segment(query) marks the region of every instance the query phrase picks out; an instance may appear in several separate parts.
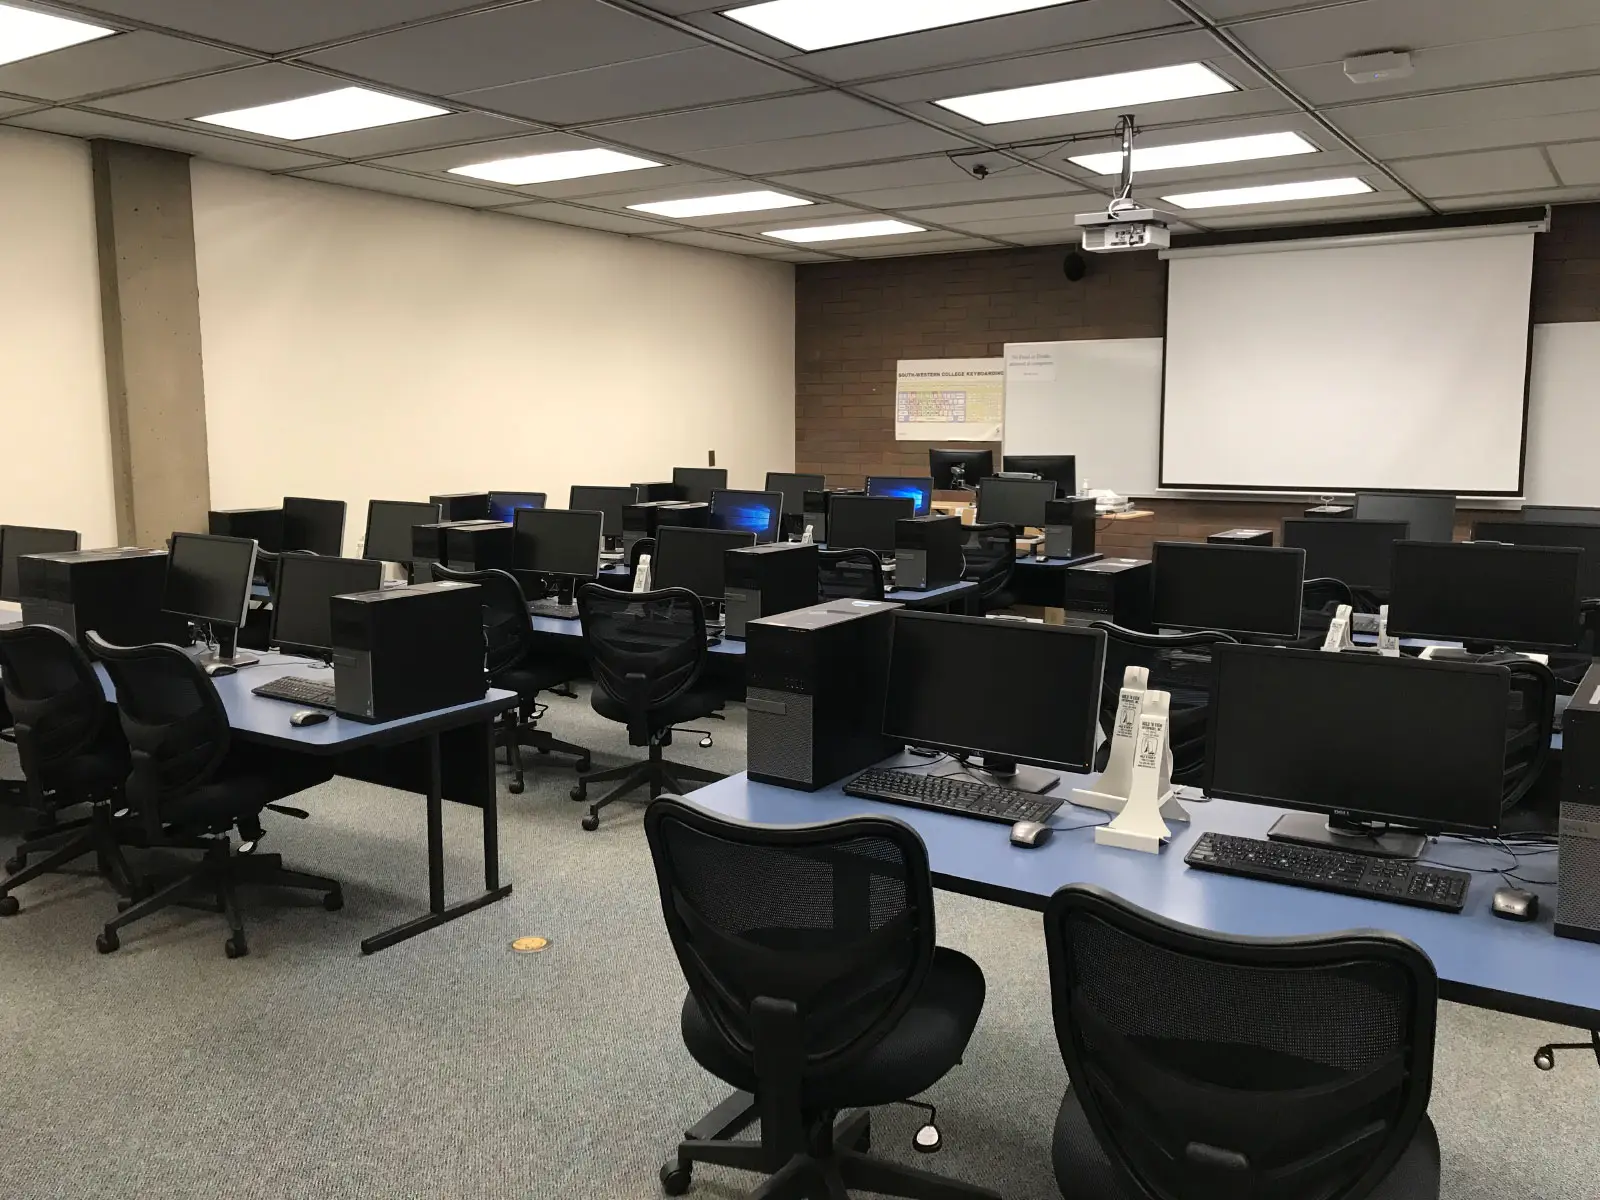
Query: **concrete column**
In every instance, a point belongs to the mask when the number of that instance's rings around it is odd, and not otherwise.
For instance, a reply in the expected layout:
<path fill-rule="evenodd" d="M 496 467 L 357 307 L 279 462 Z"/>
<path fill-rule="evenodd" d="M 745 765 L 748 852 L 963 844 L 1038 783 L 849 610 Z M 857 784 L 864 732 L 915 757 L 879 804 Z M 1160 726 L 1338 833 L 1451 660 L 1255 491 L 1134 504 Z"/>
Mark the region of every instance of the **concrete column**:
<path fill-rule="evenodd" d="M 204 531 L 209 502 L 209 470 L 189 157 L 176 152 L 97 139 L 91 143 L 118 536 L 120 543 L 160 547 L 174 530 Z"/>

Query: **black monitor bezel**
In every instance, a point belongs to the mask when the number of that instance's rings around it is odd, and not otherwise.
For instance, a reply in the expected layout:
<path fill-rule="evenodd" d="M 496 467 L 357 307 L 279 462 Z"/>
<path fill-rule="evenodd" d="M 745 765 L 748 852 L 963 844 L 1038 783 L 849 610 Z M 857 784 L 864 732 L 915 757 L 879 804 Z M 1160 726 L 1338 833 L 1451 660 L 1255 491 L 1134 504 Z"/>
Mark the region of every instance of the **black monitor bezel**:
<path fill-rule="evenodd" d="M 362 542 L 362 558 L 380 562 L 392 562 L 408 564 L 414 561 L 414 550 L 408 550 L 407 557 L 397 559 L 379 558 L 371 553 L 371 545 L 374 511 L 378 506 L 407 507 L 432 510 L 432 520 L 415 522 L 415 525 L 438 524 L 443 521 L 442 505 L 431 501 L 424 502 L 369 499 L 366 520 Z"/>
<path fill-rule="evenodd" d="M 0 526 L 0 602 L 11 603 L 20 603 L 22 598 L 18 589 L 18 581 L 5 579 L 4 564 L 7 543 L 11 531 L 34 533 L 61 534 L 64 542 L 69 535 L 73 544 L 56 549 L 34 550 L 12 555 L 14 565 L 20 558 L 38 554 L 63 553 L 81 550 L 82 537 L 78 531 L 52 528 L 15 525 Z M 14 572 L 20 572 L 20 567 L 14 567 Z"/>
<path fill-rule="evenodd" d="M 1305 550 L 1305 547 L 1290 547 L 1288 540 L 1290 526 L 1314 526 L 1320 528 L 1368 528 L 1380 525 L 1401 527 L 1401 536 L 1390 541 L 1390 548 L 1395 541 L 1407 540 L 1409 536 L 1409 522 L 1374 518 L 1328 518 L 1290 517 L 1283 520 L 1280 532 L 1283 547 Z M 1348 586 L 1357 590 L 1381 594 L 1388 592 L 1388 583 L 1379 584 L 1345 579 L 1340 579 Z M 1312 576 L 1309 563 L 1303 569 L 1307 578 L 1324 578 L 1328 576 Z M 1392 548 L 1388 554 L 1392 563 Z"/>
<path fill-rule="evenodd" d="M 514 512 L 511 565 L 512 571 L 558 579 L 591 580 L 598 578 L 601 563 L 600 541 L 604 534 L 604 513 L 598 510 L 555 509 L 546 507 L 541 509 L 519 509 Z M 557 521 L 569 516 L 599 517 L 600 528 L 594 539 L 594 553 L 595 571 L 589 574 L 553 571 L 543 568 L 526 566 L 523 561 L 522 548 L 524 543 L 523 524 L 525 520 L 544 520 L 544 514 L 558 514 Z M 525 518 L 523 514 L 539 514 Z"/>
<path fill-rule="evenodd" d="M 186 532 L 173 532 L 168 548 L 167 575 L 170 575 L 180 541 L 201 541 L 250 547 L 249 569 L 245 572 L 238 621 L 214 615 L 187 612 L 167 607 L 168 580 L 164 575 L 160 611 L 195 624 L 215 625 L 237 629 L 243 628 L 247 620 L 254 584 L 259 546 L 253 539 Z"/>
<path fill-rule="evenodd" d="M 722 488 L 713 490 L 709 504 L 709 520 L 714 522 L 720 518 L 717 509 L 718 498 L 724 495 L 773 498 L 767 505 L 772 515 L 765 533 L 756 535 L 757 544 L 770 544 L 777 540 L 782 530 L 784 494 L 778 491 L 749 489 Z M 721 528 L 713 524 L 711 528 Z"/>
<path fill-rule="evenodd" d="M 1245 545 L 1233 545 L 1175 540 L 1161 540 L 1151 544 L 1151 623 L 1155 628 L 1183 631 L 1204 631 L 1224 633 L 1236 637 L 1273 638 L 1298 641 L 1303 625 L 1305 569 L 1305 551 L 1296 547 Z M 1214 625 L 1183 624 L 1161 619 L 1157 609 L 1159 593 L 1159 560 L 1162 547 L 1178 547 L 1184 552 L 1197 549 L 1202 553 L 1242 555 L 1276 555 L 1281 558 L 1290 553 L 1298 555 L 1300 582 L 1296 589 L 1296 602 L 1294 606 L 1294 624 L 1292 632 L 1277 630 L 1252 630 L 1233 628 L 1220 628 Z"/>
<path fill-rule="evenodd" d="M 1574 588 L 1575 602 L 1573 607 L 1572 642 L 1539 642 L 1490 638 L 1451 631 L 1427 631 L 1406 627 L 1404 607 L 1396 616 L 1397 589 L 1391 586 L 1387 630 L 1393 636 L 1476 645 L 1491 645 L 1526 650 L 1569 649 L 1582 640 L 1582 590 L 1583 550 L 1577 547 L 1520 545 L 1489 541 L 1443 542 L 1410 539 L 1394 544 L 1391 580 L 1395 578 L 1401 557 L 1412 547 L 1426 547 L 1433 552 L 1445 547 L 1447 553 L 1468 554 L 1493 554 L 1509 550 L 1513 552 L 1568 556 L 1577 559 L 1577 581 Z"/>
<path fill-rule="evenodd" d="M 726 597 L 726 573 L 724 567 L 724 584 L 722 594 L 714 596 L 699 592 L 680 584 L 663 584 L 660 580 L 660 565 L 661 535 L 671 529 L 667 539 L 669 543 L 682 537 L 711 536 L 726 538 L 740 536 L 752 539 L 740 546 L 728 545 L 725 549 L 744 548 L 755 545 L 754 535 L 742 530 L 722 530 L 680 525 L 668 525 L 657 528 L 656 547 L 652 557 L 652 587 L 682 587 L 698 596 L 703 603 L 722 603 Z"/>
<path fill-rule="evenodd" d="M 381 589 L 383 573 L 382 564 L 385 560 L 331 556 L 321 556 L 304 552 L 292 552 L 278 556 L 277 575 L 273 590 L 273 612 L 269 630 L 269 643 L 283 653 L 303 654 L 310 653 L 320 656 L 331 655 L 332 647 L 295 642 L 285 643 L 279 638 L 279 620 L 283 607 L 280 601 L 283 588 L 285 564 L 360 564 L 373 570 L 376 581 L 368 587 L 337 594 L 355 594 L 362 591 L 375 591 Z M 298 565 L 287 567 L 291 575 L 303 568 Z"/>

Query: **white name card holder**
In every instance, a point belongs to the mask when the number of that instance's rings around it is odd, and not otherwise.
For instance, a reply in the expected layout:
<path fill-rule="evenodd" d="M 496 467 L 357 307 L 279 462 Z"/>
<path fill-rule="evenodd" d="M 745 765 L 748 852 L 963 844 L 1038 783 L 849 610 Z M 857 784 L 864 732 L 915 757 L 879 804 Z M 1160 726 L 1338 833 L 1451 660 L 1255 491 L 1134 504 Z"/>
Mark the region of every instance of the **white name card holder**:
<path fill-rule="evenodd" d="M 1351 637 L 1352 605 L 1342 604 L 1337 607 L 1335 615 L 1331 621 L 1323 644 L 1321 648 L 1323 652 L 1338 653 L 1353 649 L 1354 645 Z"/>
<path fill-rule="evenodd" d="M 1129 796 L 1120 814 L 1111 823 L 1095 828 L 1096 844 L 1157 854 L 1172 834 L 1163 817 L 1163 796 L 1170 796 L 1171 755 L 1168 740 L 1169 693 L 1157 690 L 1145 691 L 1139 720 Z"/>
<path fill-rule="evenodd" d="M 1380 655 L 1388 657 L 1400 657 L 1400 646 L 1399 639 L 1388 632 L 1388 620 L 1389 608 L 1387 604 L 1379 607 L 1378 636 L 1377 644 Z"/>
<path fill-rule="evenodd" d="M 642 554 L 639 558 L 636 565 L 632 590 L 635 594 L 651 591 L 652 575 L 651 554 Z"/>
<path fill-rule="evenodd" d="M 1123 811 L 1130 791 L 1140 717 L 1148 687 L 1148 668 L 1131 666 L 1126 669 L 1113 731 L 1112 746 L 1105 770 L 1091 788 L 1075 788 L 1070 799 L 1073 804 L 1116 814 Z M 1189 814 L 1173 793 L 1171 786 L 1172 758 L 1169 744 L 1165 752 L 1161 814 L 1166 820 L 1189 821 Z"/>

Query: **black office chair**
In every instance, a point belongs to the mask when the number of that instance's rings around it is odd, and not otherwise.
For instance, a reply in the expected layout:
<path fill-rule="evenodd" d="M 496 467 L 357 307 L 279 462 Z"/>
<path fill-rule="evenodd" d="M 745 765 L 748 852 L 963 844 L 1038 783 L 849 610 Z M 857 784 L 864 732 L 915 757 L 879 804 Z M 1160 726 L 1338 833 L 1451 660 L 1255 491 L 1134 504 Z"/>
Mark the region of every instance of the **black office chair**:
<path fill-rule="evenodd" d="M 90 632 L 86 637 L 114 682 L 122 728 L 131 749 L 132 769 L 126 788 L 128 802 L 142 825 L 145 844 L 155 848 L 202 850 L 203 858 L 188 872 L 132 905 L 106 924 L 95 945 L 102 954 L 119 949 L 119 929 L 158 911 L 198 896 L 215 896 L 231 927 L 225 950 L 230 959 L 249 953 L 236 892 L 244 884 L 322 891 L 324 907 L 333 912 L 343 906 L 339 882 L 286 869 L 279 855 L 254 852 L 263 835 L 259 814 L 266 808 L 303 818 L 304 813 L 276 802 L 332 778 L 322 759 L 233 740 L 227 713 L 212 681 L 190 655 L 172 645 L 116 646 Z M 236 854 L 229 835 L 236 829 L 242 839 Z"/>
<path fill-rule="evenodd" d="M 819 599 L 824 602 L 846 599 L 883 601 L 885 593 L 884 567 L 879 556 L 871 549 L 822 549 L 818 551 L 819 575 Z"/>
<path fill-rule="evenodd" d="M 1053 1166 L 1063 1196 L 1079 1200 L 1437 1200 L 1440 1190 L 1439 1146 L 1428 1116 L 1438 983 L 1427 955 L 1399 936 L 1370 931 L 1275 939 L 1228 937 L 1168 922 L 1093 886 L 1076 884 L 1054 893 L 1044 917 L 1057 1039 L 1071 1081 L 1054 1126 Z"/>
<path fill-rule="evenodd" d="M 5 705 L 11 711 L 27 806 L 44 817 L 47 825 L 26 835 L 5 865 L 8 875 L 0 884 L 0 916 L 15 915 L 21 907 L 13 891 L 19 886 L 93 853 L 102 874 L 132 895 L 142 886 L 121 851 L 134 835 L 131 823 L 117 816 L 130 766 L 129 752 L 91 663 L 68 633 L 44 624 L 0 629 L 0 668 L 4 674 Z M 63 822 L 55 817 L 61 810 L 88 804 L 88 816 Z M 30 865 L 31 855 L 46 855 Z"/>
<path fill-rule="evenodd" d="M 963 548 L 965 559 L 963 580 L 978 583 L 977 601 L 982 614 L 1008 608 L 1016 602 L 1009 589 L 1016 565 L 1016 545 L 1017 529 L 1009 524 L 989 523 L 965 526 L 966 538 Z"/>
<path fill-rule="evenodd" d="M 668 796 L 651 804 L 645 822 L 667 928 L 689 987 L 680 1022 L 685 1044 L 699 1065 L 730 1086 L 754 1093 L 760 1116 L 761 1141 L 685 1140 L 661 1171 L 662 1186 L 672 1196 L 688 1191 L 694 1162 L 712 1163 L 770 1176 L 756 1195 L 766 1200 L 845 1197 L 848 1189 L 928 1200 L 996 1200 L 994 1191 L 868 1157 L 869 1114 L 861 1111 L 835 1126 L 839 1111 L 905 1101 L 935 1084 L 960 1062 L 984 1004 L 985 978 L 972 959 L 935 943 L 935 911 L 926 849 L 914 830 L 896 819 L 860 816 L 813 826 L 757 826 L 729 821 L 685 801 Z"/>
<path fill-rule="evenodd" d="M 637 569 L 639 558 L 646 554 L 654 555 L 656 544 L 655 538 L 639 538 L 629 549 L 626 556 L 626 562 L 631 576 Z"/>
<path fill-rule="evenodd" d="M 581 777 L 571 794 L 574 801 L 585 802 L 590 785 L 615 782 L 616 786 L 591 805 L 581 827 L 590 832 L 598 828 L 600 810 L 641 785 L 648 785 L 650 800 L 666 791 L 685 792 L 684 781 L 707 783 L 722 778 L 721 774 L 698 767 L 664 761 L 663 753 L 677 724 L 710 716 L 724 703 L 720 693 L 700 683 L 709 656 L 704 611 L 698 596 L 684 588 L 672 588 L 640 593 L 621 592 L 586 583 L 576 593 L 593 682 L 591 705 L 602 717 L 627 725 L 630 746 L 648 746 L 648 760 Z"/>
<path fill-rule="evenodd" d="M 1325 634 L 1339 605 L 1348 604 L 1355 610 L 1355 599 L 1351 588 L 1341 580 L 1329 576 L 1304 580 L 1302 587 L 1302 634 L 1301 643 L 1308 642 L 1313 631 Z M 1318 636 L 1316 644 L 1320 645 L 1322 638 Z"/>
<path fill-rule="evenodd" d="M 1212 645 L 1237 642 L 1231 635 L 1210 631 L 1158 634 L 1133 630 L 1107 622 L 1096 621 L 1090 625 L 1107 633 L 1106 667 L 1101 695 L 1101 726 L 1108 732 L 1113 728 L 1126 666 L 1142 666 L 1150 670 L 1149 688 L 1170 693 L 1168 736 L 1173 755 L 1173 783 L 1198 784 L 1203 781 L 1209 720 Z M 1110 752 L 1109 737 L 1098 753 L 1097 769 L 1103 769 Z"/>
<path fill-rule="evenodd" d="M 526 746 L 544 755 L 554 752 L 576 756 L 576 770 L 587 771 L 591 764 L 591 751 L 581 746 L 563 741 L 536 726 L 546 707 L 538 702 L 539 693 L 556 689 L 584 673 L 582 662 L 559 654 L 547 655 L 535 649 L 535 635 L 525 594 L 516 579 L 504 570 L 454 571 L 434 562 L 430 568 L 434 579 L 477 584 L 481 589 L 486 650 L 485 672 L 490 686 L 517 692 L 519 706 L 503 715 L 495 744 L 506 749 L 507 763 L 515 772 L 508 791 L 519 795 L 524 789 L 524 772 L 520 750 Z"/>

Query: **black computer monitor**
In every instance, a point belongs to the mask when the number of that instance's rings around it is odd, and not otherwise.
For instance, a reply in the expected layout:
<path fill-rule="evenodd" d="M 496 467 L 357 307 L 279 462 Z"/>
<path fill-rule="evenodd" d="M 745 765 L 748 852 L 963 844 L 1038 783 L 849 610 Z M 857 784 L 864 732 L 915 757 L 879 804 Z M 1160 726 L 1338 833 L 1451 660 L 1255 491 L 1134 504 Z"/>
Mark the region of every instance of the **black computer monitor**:
<path fill-rule="evenodd" d="M 489 495 L 489 516 L 491 520 L 510 524 L 514 522 L 516 512 L 523 510 L 537 510 L 545 508 L 546 494 L 538 492 L 492 491 Z"/>
<path fill-rule="evenodd" d="M 1003 471 L 1034 474 L 1056 483 L 1058 498 L 1076 495 L 1075 455 L 1003 455 Z"/>
<path fill-rule="evenodd" d="M 765 491 L 779 493 L 783 496 L 782 511 L 784 516 L 801 516 L 805 513 L 804 499 L 806 491 L 820 492 L 826 489 L 826 476 L 819 474 L 804 474 L 768 472 L 765 481 Z"/>
<path fill-rule="evenodd" d="M 258 548 L 254 540 L 189 533 L 172 534 L 163 590 L 162 611 L 195 622 L 209 624 L 218 644 L 218 651 L 202 660 L 239 666 L 258 660 L 236 654 L 237 629 L 246 622 Z"/>
<path fill-rule="evenodd" d="M 728 471 L 723 468 L 701 467 L 674 467 L 672 481 L 680 490 L 683 501 L 709 503 L 713 492 L 726 489 L 728 484 Z"/>
<path fill-rule="evenodd" d="M 1243 546 L 1182 542 L 1156 542 L 1152 552 L 1154 584 L 1152 619 L 1157 627 L 1184 630 L 1213 630 L 1227 633 L 1295 639 L 1299 637 L 1306 551 L 1287 547 Z"/>
<path fill-rule="evenodd" d="M 368 506 L 367 521 L 363 545 L 363 558 L 408 564 L 413 558 L 413 530 L 416 525 L 435 524 L 442 520 L 441 505 L 434 503 L 370 500 Z"/>
<path fill-rule="evenodd" d="M 1017 527 L 1019 531 L 1026 527 L 1042 527 L 1046 521 L 1046 504 L 1056 498 L 1056 483 L 1047 480 L 1013 479 L 991 477 L 982 480 L 978 486 L 977 520 L 979 524 L 1004 523 Z"/>
<path fill-rule="evenodd" d="M 1600 597 L 1600 525 L 1540 521 L 1488 520 L 1475 523 L 1472 537 L 1476 541 L 1500 542 L 1517 545 L 1576 547 L 1583 551 L 1583 563 L 1580 576 L 1580 596 L 1585 599 Z"/>
<path fill-rule="evenodd" d="M 1362 492 L 1355 496 L 1354 518 L 1408 522 L 1412 539 L 1422 541 L 1449 542 L 1454 536 L 1456 496 L 1422 493 Z"/>
<path fill-rule="evenodd" d="M 913 515 L 920 516 L 928 515 L 931 511 L 933 481 L 931 477 L 904 477 L 870 476 L 865 479 L 865 491 L 868 496 L 881 497 L 900 497 L 912 500 L 914 507 Z"/>
<path fill-rule="evenodd" d="M 272 644 L 287 652 L 330 655 L 332 646 L 331 623 L 331 597 L 376 590 L 382 586 L 383 569 L 381 560 L 288 554 L 279 559 L 270 636 Z"/>
<path fill-rule="evenodd" d="M 992 780 L 1029 791 L 1048 790 L 1058 779 L 1053 773 L 1018 771 L 1018 763 L 1082 772 L 1092 769 L 1106 646 L 1103 631 L 1011 620 L 899 611 L 895 615 L 883 730 L 891 738 L 952 753 L 979 753 Z"/>
<path fill-rule="evenodd" d="M 599 571 L 604 514 L 597 511 L 547 509 L 526 509 L 516 512 L 512 565 L 514 569 L 553 577 L 558 586 L 562 603 L 569 603 L 576 582 L 595 578 Z"/>
<path fill-rule="evenodd" d="M 741 530 L 754 534 L 758 543 L 774 542 L 778 534 L 782 515 L 783 494 L 773 491 L 714 490 L 711 497 L 709 518 L 712 529 Z"/>
<path fill-rule="evenodd" d="M 281 549 L 288 551 L 300 550 L 328 556 L 339 556 L 342 552 L 346 506 L 345 501 L 299 497 L 286 497 L 283 502 Z"/>
<path fill-rule="evenodd" d="M 1583 551 L 1573 546 L 1506 545 L 1490 542 L 1449 543 L 1405 541 L 1395 544 L 1387 630 L 1392 634 L 1463 641 L 1473 651 L 1489 651 L 1501 646 L 1516 648 L 1568 647 L 1576 644 L 1580 636 L 1579 598 Z"/>
<path fill-rule="evenodd" d="M 1600 525 L 1600 508 L 1576 506 L 1525 505 L 1520 511 L 1524 521 L 1586 525 Z"/>
<path fill-rule="evenodd" d="M 1215 648 L 1204 787 L 1211 796 L 1326 815 L 1327 820 L 1284 817 L 1269 836 L 1370 853 L 1415 857 L 1424 843 L 1420 837 L 1386 837 L 1377 826 L 1387 824 L 1433 833 L 1493 834 L 1501 813 L 1510 673 L 1500 666 L 1221 644 Z"/>
<path fill-rule="evenodd" d="M 1340 580 L 1352 588 L 1384 594 L 1389 590 L 1393 543 L 1410 537 L 1408 522 L 1349 518 L 1334 519 L 1290 518 L 1283 521 L 1283 545 L 1306 551 L 1305 574 L 1307 579 L 1331 578 Z"/>
<path fill-rule="evenodd" d="M 21 600 L 17 561 L 21 556 L 79 550 L 81 537 L 76 531 L 22 526 L 0 526 L 0 600 L 19 604 Z"/>
<path fill-rule="evenodd" d="M 636 503 L 638 498 L 638 490 L 634 485 L 615 486 L 572 485 L 569 494 L 569 510 L 598 511 L 604 515 L 604 533 L 607 538 L 620 538 L 623 533 L 623 510 L 629 505 Z"/>
<path fill-rule="evenodd" d="M 882 555 L 892 555 L 896 548 L 896 522 L 914 516 L 914 505 L 910 498 L 833 494 L 829 502 L 827 531 L 828 545 L 831 549 L 870 549 Z"/>
<path fill-rule="evenodd" d="M 692 591 L 704 601 L 718 603 L 725 595 L 725 555 L 728 550 L 755 545 L 754 535 L 747 531 L 706 529 L 669 525 L 658 528 L 652 563 L 652 583 L 655 588 L 682 587 Z"/>
<path fill-rule="evenodd" d="M 981 480 L 994 474 L 994 462 L 992 449 L 929 449 L 930 474 L 937 490 L 974 490 Z"/>

